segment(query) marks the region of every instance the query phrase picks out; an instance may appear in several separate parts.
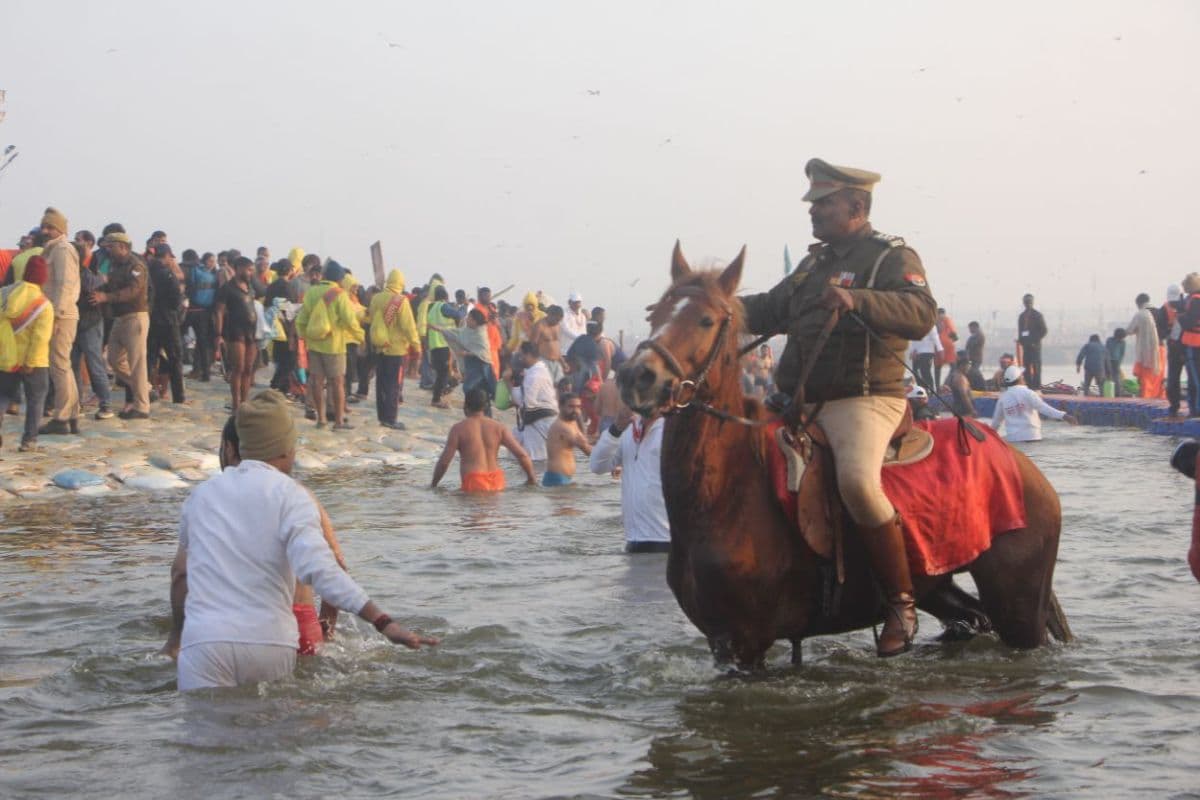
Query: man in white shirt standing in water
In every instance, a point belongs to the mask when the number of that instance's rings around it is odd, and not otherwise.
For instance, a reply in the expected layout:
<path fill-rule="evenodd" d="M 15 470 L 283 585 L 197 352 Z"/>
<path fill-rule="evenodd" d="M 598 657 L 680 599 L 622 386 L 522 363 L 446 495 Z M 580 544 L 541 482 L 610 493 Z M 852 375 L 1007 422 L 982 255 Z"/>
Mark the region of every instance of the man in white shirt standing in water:
<path fill-rule="evenodd" d="M 998 397 L 991 423 L 994 429 L 999 430 L 1001 423 L 1007 426 L 1006 440 L 1010 442 L 1026 442 L 1042 440 L 1040 413 L 1057 420 L 1064 420 L 1075 426 L 1079 421 L 1072 415 L 1052 407 L 1044 401 L 1040 395 L 1025 385 L 1022 366 L 1010 365 L 1004 372 L 1004 389 Z"/>
<path fill-rule="evenodd" d="M 670 550 L 670 528 L 661 483 L 661 457 L 663 422 L 661 415 L 645 418 L 635 416 L 630 409 L 623 407 L 614 424 L 602 432 L 591 453 L 589 466 L 593 473 L 602 474 L 621 469 L 621 486 L 622 514 L 627 553 L 664 553 Z"/>
<path fill-rule="evenodd" d="M 518 426 L 515 432 L 518 440 L 533 461 L 544 461 L 547 456 L 547 442 L 551 425 L 558 414 L 558 402 L 557 393 L 547 363 L 540 358 L 537 345 L 532 342 L 524 342 L 520 349 L 520 357 L 524 371 L 518 399 Z"/>
<path fill-rule="evenodd" d="M 269 389 L 242 403 L 236 415 L 242 462 L 196 487 L 181 512 L 179 548 L 172 569 L 171 609 L 183 631 L 178 661 L 178 687 L 181 691 L 242 685 L 286 677 L 294 670 L 299 634 L 291 603 L 297 579 L 314 587 L 323 599 L 372 623 L 389 641 L 416 649 L 439 641 L 407 630 L 383 613 L 340 567 L 323 536 L 318 508 L 311 495 L 290 477 L 294 463 L 297 432 L 285 397 Z"/>

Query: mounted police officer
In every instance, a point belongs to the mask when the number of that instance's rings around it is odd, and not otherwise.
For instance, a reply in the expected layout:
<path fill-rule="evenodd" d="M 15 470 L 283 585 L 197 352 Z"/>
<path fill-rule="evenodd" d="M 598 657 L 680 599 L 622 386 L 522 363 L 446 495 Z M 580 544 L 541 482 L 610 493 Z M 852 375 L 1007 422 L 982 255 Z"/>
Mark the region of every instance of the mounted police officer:
<path fill-rule="evenodd" d="M 833 450 L 840 495 L 860 532 L 873 572 L 885 592 L 885 624 L 877 645 L 880 657 L 907 652 L 917 628 L 915 601 L 902 532 L 896 511 L 881 488 L 881 469 L 886 448 L 904 414 L 903 360 L 909 341 L 919 339 L 936 324 L 936 307 L 919 257 L 902 239 L 874 231 L 869 221 L 873 187 L 881 179 L 879 174 L 811 159 L 805 167 L 812 184 L 802 200 L 810 202 L 813 233 L 818 240 L 794 272 L 768 292 L 742 298 L 747 329 L 756 334 L 787 334 L 787 342 L 776 372 L 778 388 L 794 396 L 814 343 L 832 313 L 841 316 L 810 368 L 802 396 L 811 413 L 819 407 L 816 420 Z M 872 339 L 857 321 L 847 316 L 853 310 L 880 338 Z"/>

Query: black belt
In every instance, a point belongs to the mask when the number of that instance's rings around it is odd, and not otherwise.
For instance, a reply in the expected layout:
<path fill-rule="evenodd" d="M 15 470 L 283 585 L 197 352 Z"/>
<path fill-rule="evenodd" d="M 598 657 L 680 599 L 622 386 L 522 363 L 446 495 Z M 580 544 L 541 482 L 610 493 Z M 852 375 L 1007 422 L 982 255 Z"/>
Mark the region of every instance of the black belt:
<path fill-rule="evenodd" d="M 671 545 L 670 541 L 631 541 L 626 543 L 625 548 L 625 552 L 630 554 L 643 553 L 670 553 Z"/>

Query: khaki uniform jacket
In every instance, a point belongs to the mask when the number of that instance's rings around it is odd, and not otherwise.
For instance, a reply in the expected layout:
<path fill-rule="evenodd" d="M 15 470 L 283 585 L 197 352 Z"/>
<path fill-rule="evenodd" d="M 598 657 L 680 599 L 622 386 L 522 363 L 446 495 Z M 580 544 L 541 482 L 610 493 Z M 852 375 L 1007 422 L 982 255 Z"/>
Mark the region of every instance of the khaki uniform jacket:
<path fill-rule="evenodd" d="M 925 280 L 925 272 L 918 255 L 899 238 L 876 233 L 868 225 L 849 243 L 814 245 L 794 272 L 768 292 L 742 297 L 747 330 L 756 334 L 786 334 L 788 338 L 776 372 L 776 383 L 782 391 L 794 395 L 805 361 L 830 313 L 818 301 L 827 286 L 841 286 L 854 296 L 856 311 L 887 344 L 874 343 L 856 321 L 844 316 L 838 323 L 816 361 L 805 387 L 805 400 L 811 402 L 869 395 L 903 397 L 904 357 L 910 340 L 921 339 L 936 323 L 936 303 Z M 866 287 L 878 262 L 873 288 Z"/>
<path fill-rule="evenodd" d="M 133 253 L 124 264 L 114 261 L 110 261 L 110 269 L 107 282 L 101 289 L 107 296 L 107 301 L 114 319 L 132 313 L 149 312 L 148 281 L 148 269 L 142 258 Z"/>
<path fill-rule="evenodd" d="M 59 236 L 46 244 L 42 254 L 48 263 L 48 277 L 42 291 L 55 309 L 55 318 L 72 319 L 79 319 L 78 303 L 81 283 L 79 257 L 74 245 L 64 236 Z"/>

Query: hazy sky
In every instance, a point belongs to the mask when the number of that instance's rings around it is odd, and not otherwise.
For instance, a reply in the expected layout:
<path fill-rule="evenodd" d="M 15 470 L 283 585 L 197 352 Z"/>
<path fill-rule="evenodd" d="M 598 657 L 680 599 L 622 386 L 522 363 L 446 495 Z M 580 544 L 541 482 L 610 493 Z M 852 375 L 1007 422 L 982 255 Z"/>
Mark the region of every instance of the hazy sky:
<path fill-rule="evenodd" d="M 577 288 L 588 303 L 608 306 L 618 327 L 642 329 L 641 310 L 665 286 L 671 246 L 678 236 L 693 262 L 727 258 L 749 245 L 744 288 L 764 290 L 781 278 L 783 244 L 799 255 L 811 241 L 802 168 L 810 156 L 881 172 L 873 216 L 877 229 L 904 236 L 922 255 L 935 295 L 961 320 L 999 309 L 1003 321 L 1018 311 L 1020 294 L 1032 290 L 1049 313 L 1064 307 L 1129 307 L 1143 289 L 1159 300 L 1168 285 L 1200 266 L 1193 187 L 1200 176 L 1199 2 L 822 3 L 582 2 L 57 2 L 4 1 L 0 13 L 0 88 L 8 91 L 0 145 L 17 144 L 22 155 L 0 175 L 0 241 L 15 241 L 49 203 L 62 208 L 76 229 L 122 220 L 136 239 L 162 227 L 177 248 L 250 250 L 265 242 L 277 257 L 295 244 L 338 259 L 364 278 L 370 274 L 369 243 L 381 238 L 386 260 L 416 283 L 441 270 L 452 287 L 543 288 L 560 300 Z"/>

